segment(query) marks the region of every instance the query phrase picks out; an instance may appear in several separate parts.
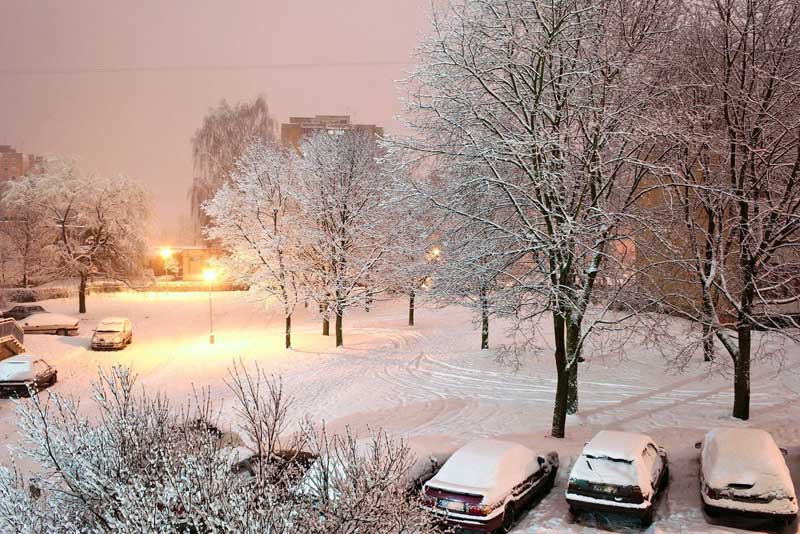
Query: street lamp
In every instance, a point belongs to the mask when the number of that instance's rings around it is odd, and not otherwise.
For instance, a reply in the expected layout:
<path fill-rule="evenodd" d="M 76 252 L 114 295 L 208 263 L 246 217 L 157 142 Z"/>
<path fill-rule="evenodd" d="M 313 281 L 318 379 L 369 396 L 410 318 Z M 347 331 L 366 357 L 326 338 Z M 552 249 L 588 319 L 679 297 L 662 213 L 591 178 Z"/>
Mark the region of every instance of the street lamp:
<path fill-rule="evenodd" d="M 205 269 L 203 272 L 203 278 L 208 284 L 209 317 L 209 343 L 214 344 L 213 320 L 212 299 L 212 293 L 211 291 L 213 282 L 217 279 L 217 271 L 213 269 Z"/>
<path fill-rule="evenodd" d="M 163 267 L 164 275 L 168 275 L 168 263 L 171 259 L 173 254 L 173 250 L 169 247 L 162 247 L 160 250 L 160 254 L 162 258 L 163 262 Z"/>

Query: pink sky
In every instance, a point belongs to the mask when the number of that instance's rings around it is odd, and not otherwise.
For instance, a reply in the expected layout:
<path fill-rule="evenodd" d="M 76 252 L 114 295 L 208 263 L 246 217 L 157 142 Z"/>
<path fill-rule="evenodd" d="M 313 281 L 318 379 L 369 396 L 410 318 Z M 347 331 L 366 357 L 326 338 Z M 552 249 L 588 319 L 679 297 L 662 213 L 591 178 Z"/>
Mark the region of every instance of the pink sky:
<path fill-rule="evenodd" d="M 395 84 L 409 66 L 398 64 L 409 60 L 417 35 L 426 27 L 426 0 L 248 0 L 203 1 L 138 0 L 134 2 L 110 2 L 103 0 L 4 0 L 0 27 L 0 144 L 10 144 L 26 152 L 64 155 L 77 158 L 85 169 L 103 173 L 123 173 L 139 179 L 153 191 L 157 219 L 166 227 L 174 227 L 179 216 L 188 215 L 186 192 L 192 177 L 190 139 L 208 109 L 224 98 L 232 102 L 251 99 L 262 92 L 279 122 L 295 115 L 350 114 L 357 120 L 397 128 L 393 116 L 400 111 Z M 184 67 L 351 63 L 390 61 L 389 65 L 294 67 L 234 70 L 188 69 Z"/>

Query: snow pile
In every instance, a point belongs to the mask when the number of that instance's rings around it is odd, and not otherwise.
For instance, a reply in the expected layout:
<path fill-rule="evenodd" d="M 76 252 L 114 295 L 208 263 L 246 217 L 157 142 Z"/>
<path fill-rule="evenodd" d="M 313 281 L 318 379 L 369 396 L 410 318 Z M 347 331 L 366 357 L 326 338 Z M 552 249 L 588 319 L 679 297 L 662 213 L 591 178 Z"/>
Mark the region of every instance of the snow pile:
<path fill-rule="evenodd" d="M 535 452 L 520 444 L 492 439 L 481 439 L 472 442 L 459 449 L 442 468 L 426 485 L 447 491 L 482 495 L 484 503 L 493 503 L 503 499 L 507 493 L 522 481 L 539 470 L 538 456 Z"/>
<path fill-rule="evenodd" d="M 782 454 L 769 433 L 763 430 L 748 428 L 718 428 L 709 432 L 705 437 L 702 452 L 702 473 L 705 483 L 711 488 L 723 491 L 723 499 L 728 488 L 738 497 L 755 497 L 778 500 L 792 499 L 794 503 L 794 511 L 797 511 L 795 492 L 790 473 Z M 739 508 L 747 503 L 736 503 Z"/>

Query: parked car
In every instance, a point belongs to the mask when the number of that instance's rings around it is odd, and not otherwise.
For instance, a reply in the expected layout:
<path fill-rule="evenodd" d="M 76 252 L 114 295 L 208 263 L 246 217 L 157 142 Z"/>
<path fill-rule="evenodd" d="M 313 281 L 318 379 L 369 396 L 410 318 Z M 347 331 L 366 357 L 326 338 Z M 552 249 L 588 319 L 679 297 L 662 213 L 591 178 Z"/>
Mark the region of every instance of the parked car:
<path fill-rule="evenodd" d="M 649 526 L 653 521 L 657 499 L 669 482 L 669 469 L 666 451 L 660 447 L 648 436 L 643 434 L 617 431 L 601 431 L 586 445 L 570 472 L 566 497 L 571 513 L 576 514 L 585 511 L 621 513 L 638 517 L 644 526 Z"/>
<path fill-rule="evenodd" d="M 29 389 L 35 391 L 53 385 L 57 380 L 57 371 L 42 359 L 30 353 L 24 353 L 0 361 L 0 392 L 6 393 L 10 392 L 27 393 Z"/>
<path fill-rule="evenodd" d="M 0 318 L 12 318 L 19 321 L 35 313 L 48 313 L 43 307 L 38 305 L 23 304 L 21 305 L 17 305 L 0 314 Z"/>
<path fill-rule="evenodd" d="M 78 334 L 78 319 L 66 315 L 54 313 L 35 313 L 21 320 L 20 323 L 25 334 L 54 334 L 63 336 L 68 335 L 73 336 Z"/>
<path fill-rule="evenodd" d="M 559 463 L 557 452 L 552 452 L 543 456 L 522 445 L 512 442 L 490 439 L 480 439 L 469 443 L 455 452 L 439 471 L 424 484 L 422 499 L 426 506 L 448 526 L 472 532 L 509 532 L 518 514 L 537 497 L 546 493 L 553 487 Z"/>
<path fill-rule="evenodd" d="M 123 349 L 132 342 L 132 323 L 128 318 L 120 317 L 111 317 L 101 320 L 94 331 L 91 343 L 92 350 L 119 350 Z"/>
<path fill-rule="evenodd" d="M 745 428 L 717 428 L 707 434 L 702 442 L 694 445 L 701 449 L 701 496 L 708 515 L 721 515 L 726 512 L 735 515 L 771 519 L 788 523 L 794 520 L 798 513 L 798 503 L 790 472 L 783 456 L 785 452 L 779 449 L 771 435 L 764 430 Z"/>

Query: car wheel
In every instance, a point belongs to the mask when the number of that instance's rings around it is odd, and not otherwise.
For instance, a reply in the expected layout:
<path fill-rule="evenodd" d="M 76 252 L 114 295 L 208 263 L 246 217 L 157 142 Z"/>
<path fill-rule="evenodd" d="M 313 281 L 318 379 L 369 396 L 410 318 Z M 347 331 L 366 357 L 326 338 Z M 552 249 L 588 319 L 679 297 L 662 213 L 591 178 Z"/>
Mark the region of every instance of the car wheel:
<path fill-rule="evenodd" d="M 660 490 L 664 490 L 667 486 L 669 482 L 670 473 L 669 468 L 668 466 L 665 466 L 664 471 L 661 482 L 659 488 Z"/>
<path fill-rule="evenodd" d="M 548 492 L 552 490 L 555 484 L 555 481 L 557 472 L 554 468 L 549 475 L 545 486 L 545 492 Z"/>
<path fill-rule="evenodd" d="M 515 518 L 516 513 L 514 505 L 510 503 L 506 505 L 503 515 L 503 520 L 500 532 L 505 533 L 510 532 L 515 521 L 516 517 Z"/>
<path fill-rule="evenodd" d="M 57 331 L 56 329 L 56 335 L 62 336 L 66 336 L 67 334 L 66 330 L 62 329 L 58 329 Z"/>
<path fill-rule="evenodd" d="M 643 528 L 647 528 L 652 525 L 654 519 L 655 507 L 653 503 L 647 510 L 641 519 L 641 525 Z"/>

